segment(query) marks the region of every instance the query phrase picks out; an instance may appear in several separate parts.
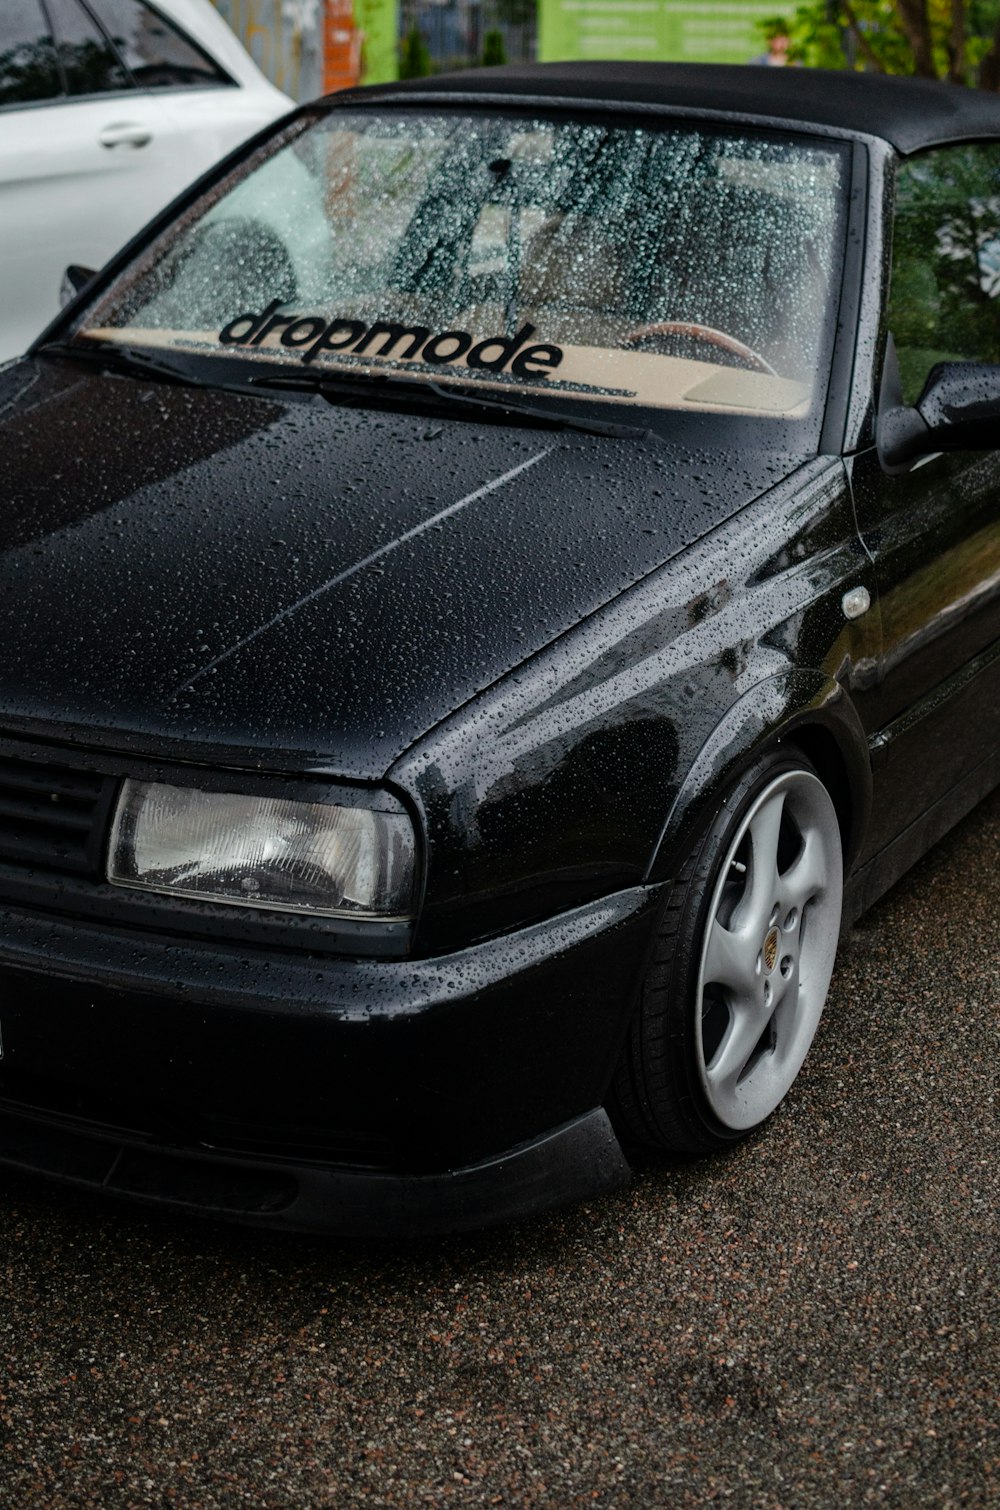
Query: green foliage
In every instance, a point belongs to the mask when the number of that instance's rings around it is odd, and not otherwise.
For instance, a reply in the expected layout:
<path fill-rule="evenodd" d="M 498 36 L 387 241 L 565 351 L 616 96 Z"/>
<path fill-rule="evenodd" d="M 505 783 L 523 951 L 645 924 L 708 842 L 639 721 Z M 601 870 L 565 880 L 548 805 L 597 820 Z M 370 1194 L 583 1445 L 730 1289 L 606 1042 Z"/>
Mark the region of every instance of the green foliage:
<path fill-rule="evenodd" d="M 913 74 L 915 70 L 913 54 L 900 25 L 894 0 L 853 0 L 847 7 L 835 0 L 811 0 L 797 8 L 787 27 L 791 41 L 790 56 L 792 61 L 807 66 L 839 69 L 860 68 L 895 74 Z"/>
<path fill-rule="evenodd" d="M 1000 29 L 1000 0 L 969 0 L 967 15 L 968 20 L 966 49 L 973 81 L 982 85 L 986 82 L 981 78 L 981 65 L 993 49 L 993 40 Z"/>
<path fill-rule="evenodd" d="M 482 62 L 483 66 L 497 66 L 505 64 L 507 60 L 503 36 L 502 32 L 498 29 L 492 29 L 485 32 Z"/>
<path fill-rule="evenodd" d="M 921 71 L 914 49 L 900 18 L 903 0 L 807 0 L 785 19 L 784 26 L 791 40 L 790 57 L 793 62 L 810 67 L 861 69 L 908 76 Z M 964 9 L 954 0 L 927 0 L 916 22 L 923 28 L 929 64 L 923 72 L 960 82 L 995 87 L 984 63 L 992 53 L 1000 12 L 1000 0 L 972 0 Z M 953 32 L 956 11 L 964 17 L 962 54 L 956 58 Z M 761 32 L 768 40 L 782 21 L 778 16 L 759 23 Z"/>
<path fill-rule="evenodd" d="M 790 31 L 790 23 L 786 17 L 779 15 L 775 15 L 761 20 L 757 24 L 757 28 L 763 35 L 766 41 L 770 42 L 775 36 L 788 36 Z"/>
<path fill-rule="evenodd" d="M 426 42 L 418 26 L 414 24 L 405 34 L 401 43 L 399 77 L 404 80 L 425 77 L 431 73 L 431 55 Z"/>
<path fill-rule="evenodd" d="M 972 146 L 959 149 L 944 149 L 904 166 L 899 177 L 889 318 L 899 354 L 905 397 L 913 402 L 931 366 L 942 360 L 1000 361 L 1000 148 Z"/>

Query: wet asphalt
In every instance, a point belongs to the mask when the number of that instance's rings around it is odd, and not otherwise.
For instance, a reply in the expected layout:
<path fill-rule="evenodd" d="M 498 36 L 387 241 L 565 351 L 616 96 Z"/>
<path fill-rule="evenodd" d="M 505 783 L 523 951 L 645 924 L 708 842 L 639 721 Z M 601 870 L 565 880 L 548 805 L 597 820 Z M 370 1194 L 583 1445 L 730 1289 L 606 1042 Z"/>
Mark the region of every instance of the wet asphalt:
<path fill-rule="evenodd" d="M 730 1155 L 696 1163 L 646 1161 L 625 1193 L 503 1231 L 410 1245 L 344 1244 L 164 1218 L 24 1178 L 0 1175 L 0 1507 L 58 1507 L 571 1506 L 901 1507 L 1000 1506 L 1000 1194 L 998 1090 L 1000 1055 L 1000 794 L 974 814 L 857 927 L 842 958 L 819 1037 L 791 1099 L 762 1133 Z"/>

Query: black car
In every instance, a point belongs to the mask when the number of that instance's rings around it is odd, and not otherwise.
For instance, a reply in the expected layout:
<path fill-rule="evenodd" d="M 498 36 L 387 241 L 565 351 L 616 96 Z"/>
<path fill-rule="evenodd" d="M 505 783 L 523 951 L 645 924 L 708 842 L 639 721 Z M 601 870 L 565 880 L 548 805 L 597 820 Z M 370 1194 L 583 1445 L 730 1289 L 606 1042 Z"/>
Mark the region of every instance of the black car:
<path fill-rule="evenodd" d="M 598 64 L 491 70 L 345 93 L 300 110 L 203 179 L 82 290 L 26 357 L 0 371 L 0 1035 L 0 1162 L 122 1195 L 269 1225 L 359 1233 L 449 1230 L 512 1217 L 620 1184 L 632 1147 L 722 1150 L 763 1124 L 790 1089 L 818 1026 L 840 932 L 1000 779 L 1000 98 L 929 82 L 701 66 Z"/>

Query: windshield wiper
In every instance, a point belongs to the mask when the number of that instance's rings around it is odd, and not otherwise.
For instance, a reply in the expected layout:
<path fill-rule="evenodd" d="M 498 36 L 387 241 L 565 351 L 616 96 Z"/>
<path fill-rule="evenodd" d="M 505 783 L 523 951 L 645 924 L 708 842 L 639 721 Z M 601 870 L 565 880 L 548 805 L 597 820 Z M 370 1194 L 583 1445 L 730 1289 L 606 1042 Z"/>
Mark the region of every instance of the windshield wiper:
<path fill-rule="evenodd" d="M 488 416 L 498 415 L 514 423 L 529 421 L 553 427 L 616 438 L 650 439 L 653 433 L 645 428 L 571 416 L 543 406 L 488 398 L 430 380 L 381 373 L 314 371 L 310 369 L 248 376 L 228 374 L 228 382 L 198 376 L 172 361 L 132 346 L 109 342 L 50 341 L 37 349 L 37 355 L 54 355 L 87 362 L 115 372 L 151 377 L 191 387 L 245 391 L 247 386 L 318 393 L 334 401 L 347 393 L 364 396 L 374 387 L 391 394 L 402 393 L 425 401 L 430 397 L 449 406 L 461 406 Z"/>
<path fill-rule="evenodd" d="M 183 385 L 203 388 L 219 386 L 194 375 L 187 369 L 176 365 L 170 361 L 132 346 L 109 342 L 49 342 L 38 348 L 37 355 L 54 355 L 77 359 L 130 375 L 149 376 Z"/>
<path fill-rule="evenodd" d="M 487 415 L 500 415 L 514 423 L 533 420 L 553 428 L 574 429 L 585 433 L 618 438 L 649 439 L 653 433 L 642 427 L 579 418 L 542 406 L 488 398 L 430 380 L 396 375 L 304 370 L 253 376 L 247 380 L 251 385 L 318 393 L 335 401 L 348 390 L 363 394 L 373 386 L 391 394 L 402 393 L 419 398 L 431 395 L 449 405 L 459 405 Z"/>

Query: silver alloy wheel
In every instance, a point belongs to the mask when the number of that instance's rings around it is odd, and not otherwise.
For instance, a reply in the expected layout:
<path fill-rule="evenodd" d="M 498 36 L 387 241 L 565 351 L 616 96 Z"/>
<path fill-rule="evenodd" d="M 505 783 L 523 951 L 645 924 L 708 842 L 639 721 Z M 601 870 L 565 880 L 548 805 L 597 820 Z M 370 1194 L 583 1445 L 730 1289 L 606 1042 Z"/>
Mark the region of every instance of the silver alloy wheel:
<path fill-rule="evenodd" d="M 839 825 L 831 798 L 820 780 L 808 770 L 789 770 L 771 780 L 752 802 L 724 859 L 712 897 L 702 949 L 696 996 L 698 1070 L 711 1113 L 727 1128 L 745 1132 L 766 1118 L 783 1099 L 800 1069 L 816 1031 L 832 975 L 842 910 L 843 866 Z"/>

